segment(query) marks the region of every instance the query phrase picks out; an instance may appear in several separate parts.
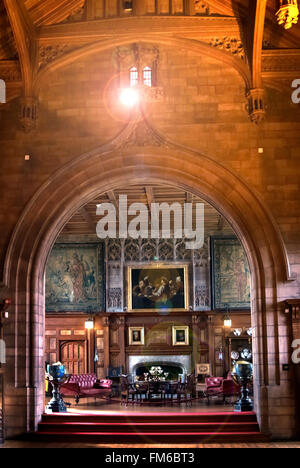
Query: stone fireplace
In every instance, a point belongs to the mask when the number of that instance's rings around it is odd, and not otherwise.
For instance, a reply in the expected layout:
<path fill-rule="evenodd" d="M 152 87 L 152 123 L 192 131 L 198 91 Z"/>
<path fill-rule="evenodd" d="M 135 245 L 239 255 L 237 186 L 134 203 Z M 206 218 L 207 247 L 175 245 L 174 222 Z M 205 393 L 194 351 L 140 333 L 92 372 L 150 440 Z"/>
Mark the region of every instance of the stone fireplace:
<path fill-rule="evenodd" d="M 166 355 L 162 356 L 152 355 L 147 356 L 143 355 L 138 356 L 129 356 L 128 365 L 128 373 L 132 375 L 135 378 L 137 374 L 137 370 L 142 367 L 150 364 L 161 367 L 166 366 L 170 367 L 171 366 L 181 369 L 181 373 L 186 375 L 191 373 L 191 355 Z"/>

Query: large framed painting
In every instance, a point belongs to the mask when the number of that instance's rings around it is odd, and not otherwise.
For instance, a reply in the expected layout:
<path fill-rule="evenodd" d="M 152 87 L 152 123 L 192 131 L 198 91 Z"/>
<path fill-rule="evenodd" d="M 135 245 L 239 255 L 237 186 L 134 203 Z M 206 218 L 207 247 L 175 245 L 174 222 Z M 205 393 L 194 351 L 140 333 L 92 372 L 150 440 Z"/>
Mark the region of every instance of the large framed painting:
<path fill-rule="evenodd" d="M 251 291 L 251 283 L 250 270 L 247 258 L 243 248 L 240 242 L 237 238 L 229 237 L 211 237 L 212 281 L 212 295 L 214 309 L 250 309 L 251 305 L 251 301 L 250 297 Z"/>
<path fill-rule="evenodd" d="M 82 312 L 87 313 L 103 311 L 105 302 L 104 265 L 104 248 L 102 243 L 98 244 L 56 244 L 53 249 L 48 260 L 46 271 L 46 312 Z"/>
<path fill-rule="evenodd" d="M 170 265 L 160 264 L 153 264 L 145 266 L 128 267 L 128 312 L 163 312 L 188 311 L 189 309 L 188 271 L 188 266 L 174 264 Z"/>

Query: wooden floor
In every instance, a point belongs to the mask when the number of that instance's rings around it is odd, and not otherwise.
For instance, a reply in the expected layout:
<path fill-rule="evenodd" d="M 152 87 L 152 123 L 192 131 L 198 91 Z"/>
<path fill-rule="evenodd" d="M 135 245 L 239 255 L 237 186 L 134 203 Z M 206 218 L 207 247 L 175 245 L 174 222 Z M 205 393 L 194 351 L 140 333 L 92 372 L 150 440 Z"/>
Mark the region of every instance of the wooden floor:
<path fill-rule="evenodd" d="M 224 405 L 222 401 L 213 401 L 209 406 L 206 402 L 206 400 L 195 400 L 192 405 L 180 404 L 182 405 L 174 404 L 174 406 L 157 404 L 145 404 L 141 405 L 133 404 L 129 404 L 127 407 L 123 405 L 117 400 L 107 403 L 106 401 L 102 400 L 86 399 L 82 399 L 78 405 L 75 404 L 74 399 L 70 399 L 64 398 L 65 402 L 71 404 L 71 407 L 67 409 L 69 413 L 102 413 L 109 412 L 126 413 L 130 412 L 156 413 L 160 412 L 165 413 L 176 413 L 180 412 L 184 413 L 201 412 L 207 413 L 222 412 L 231 412 L 235 409 L 230 404 Z"/>

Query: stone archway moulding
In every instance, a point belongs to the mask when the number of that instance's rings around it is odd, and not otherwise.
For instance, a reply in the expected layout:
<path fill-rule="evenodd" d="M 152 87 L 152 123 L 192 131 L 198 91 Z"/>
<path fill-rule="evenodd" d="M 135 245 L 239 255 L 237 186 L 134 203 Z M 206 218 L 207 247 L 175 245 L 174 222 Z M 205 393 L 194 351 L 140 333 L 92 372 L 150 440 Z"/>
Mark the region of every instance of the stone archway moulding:
<path fill-rule="evenodd" d="M 186 50 L 191 51 L 200 56 L 208 56 L 226 64 L 234 68 L 240 75 L 243 79 L 245 84 L 246 90 L 249 91 L 251 87 L 251 75 L 249 67 L 246 62 L 239 57 L 203 42 L 197 40 L 162 36 L 158 34 L 154 36 L 148 33 L 144 33 L 142 37 L 139 37 L 135 34 L 128 34 L 125 36 L 101 41 L 81 47 L 65 54 L 57 59 L 51 62 L 40 70 L 36 75 L 33 86 L 34 94 L 38 95 L 39 91 L 48 77 L 50 73 L 94 54 L 103 52 L 113 48 L 130 44 L 134 42 L 147 43 L 154 43 L 174 48 L 177 50 Z"/>
<path fill-rule="evenodd" d="M 242 241 L 249 259 L 253 281 L 253 321 L 255 330 L 256 368 L 257 385 L 266 388 L 280 383 L 279 356 L 276 365 L 268 363 L 268 329 L 273 328 L 272 336 L 278 337 L 277 322 L 274 318 L 277 313 L 277 286 L 289 279 L 289 263 L 280 233 L 266 207 L 247 185 L 231 171 L 208 156 L 166 140 L 149 126 L 145 124 L 141 139 L 136 140 L 137 126 L 142 124 L 134 119 L 114 140 L 103 146 L 76 158 L 53 174 L 34 196 L 24 211 L 16 227 L 7 252 L 3 280 L 13 293 L 13 311 L 7 339 L 8 355 L 7 377 L 8 391 L 8 422 L 18 414 L 18 421 L 22 420 L 18 412 L 22 397 L 27 409 L 23 415 L 24 421 L 19 423 L 19 429 L 11 429 L 11 436 L 28 428 L 34 429 L 43 411 L 44 347 L 44 274 L 47 258 L 56 239 L 63 226 L 78 209 L 101 193 L 129 184 L 160 183 L 176 186 L 204 198 L 219 210 L 228 220 Z M 267 396 L 258 392 L 256 402 L 259 419 L 266 431 L 268 426 Z"/>

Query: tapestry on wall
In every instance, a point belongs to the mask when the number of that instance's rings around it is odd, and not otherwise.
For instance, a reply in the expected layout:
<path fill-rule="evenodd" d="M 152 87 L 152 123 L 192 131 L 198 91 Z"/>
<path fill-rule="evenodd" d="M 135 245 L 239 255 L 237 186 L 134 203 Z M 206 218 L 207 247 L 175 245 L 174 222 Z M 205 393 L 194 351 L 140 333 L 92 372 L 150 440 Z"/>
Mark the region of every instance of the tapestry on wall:
<path fill-rule="evenodd" d="M 105 297 L 104 270 L 104 253 L 103 244 L 56 244 L 53 249 L 48 260 L 46 272 L 46 312 L 98 312 L 104 310 Z"/>
<path fill-rule="evenodd" d="M 219 237 L 211 237 L 212 276 L 213 307 L 216 309 L 249 309 L 251 306 L 250 298 L 251 290 L 251 285 L 250 270 L 246 255 L 240 242 L 237 238 Z"/>

